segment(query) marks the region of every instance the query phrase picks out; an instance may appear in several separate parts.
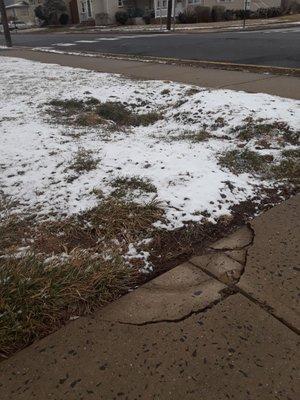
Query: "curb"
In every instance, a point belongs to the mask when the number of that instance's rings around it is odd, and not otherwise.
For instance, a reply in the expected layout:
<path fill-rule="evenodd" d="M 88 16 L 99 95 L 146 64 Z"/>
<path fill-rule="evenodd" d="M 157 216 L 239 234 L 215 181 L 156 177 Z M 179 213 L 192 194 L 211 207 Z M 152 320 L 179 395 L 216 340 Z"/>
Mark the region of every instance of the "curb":
<path fill-rule="evenodd" d="M 69 34 L 134 34 L 141 34 L 145 35 L 158 34 L 191 34 L 227 32 L 254 31 L 258 30 L 260 31 L 273 29 L 277 29 L 292 28 L 299 27 L 299 23 L 295 22 L 291 23 L 288 22 L 284 23 L 272 23 L 265 25 L 250 25 L 243 29 L 242 25 L 238 26 L 218 27 L 210 27 L 186 29 L 177 27 L 174 31 L 161 30 L 159 29 L 150 31 L 134 30 L 134 29 L 126 31 L 122 30 L 110 30 L 88 31 L 81 31 L 47 32 L 40 32 L 43 33 L 59 33 L 68 35 Z"/>
<path fill-rule="evenodd" d="M 242 71 L 266 74 L 280 75 L 300 77 L 300 68 L 294 68 L 270 66 L 233 63 L 229 62 L 202 60 L 179 59 L 163 57 L 132 55 L 123 54 L 87 52 L 77 52 L 53 51 L 45 49 L 43 50 L 35 48 L 17 47 L 17 49 L 22 49 L 40 52 L 69 55 L 100 58 L 105 58 L 129 61 L 133 61 L 153 63 L 161 63 L 171 65 L 188 66 L 198 68 L 204 68 L 219 69 L 235 71 Z"/>

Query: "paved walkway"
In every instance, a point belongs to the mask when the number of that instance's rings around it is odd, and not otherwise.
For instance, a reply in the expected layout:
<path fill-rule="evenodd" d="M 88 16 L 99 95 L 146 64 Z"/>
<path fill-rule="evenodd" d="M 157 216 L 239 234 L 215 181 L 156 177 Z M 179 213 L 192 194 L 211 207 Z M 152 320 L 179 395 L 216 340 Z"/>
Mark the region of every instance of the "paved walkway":
<path fill-rule="evenodd" d="M 205 68 L 185 66 L 161 64 L 153 62 L 145 62 L 113 59 L 97 57 L 90 57 L 40 52 L 22 49 L 12 49 L 10 50 L 0 50 L 0 56 L 6 56 L 19 57 L 42 62 L 59 64 L 64 66 L 68 66 L 88 69 L 103 72 L 119 73 L 132 78 L 141 79 L 150 79 L 171 80 L 188 84 L 192 84 L 210 88 L 224 88 L 236 90 L 241 90 L 256 93 L 263 93 L 296 99 L 300 99 L 300 79 L 296 77 L 258 73 Z"/>
<path fill-rule="evenodd" d="M 240 400 L 295 400 L 299 398 L 300 353 L 297 347 L 300 329 L 298 296 L 299 278 L 300 196 L 296 196 L 253 220 L 251 224 L 213 245 L 202 254 L 166 273 L 91 316 L 79 319 L 0 364 L 1 388 L 1 400 L 43 400 L 114 399 L 207 400 L 235 399 Z"/>

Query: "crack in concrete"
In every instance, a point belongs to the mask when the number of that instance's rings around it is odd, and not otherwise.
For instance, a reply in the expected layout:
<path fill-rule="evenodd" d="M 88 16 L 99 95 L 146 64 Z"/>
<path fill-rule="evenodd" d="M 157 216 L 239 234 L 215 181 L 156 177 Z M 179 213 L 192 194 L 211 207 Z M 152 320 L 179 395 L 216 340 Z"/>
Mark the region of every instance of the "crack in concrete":
<path fill-rule="evenodd" d="M 229 289 L 234 293 L 238 293 L 245 297 L 250 301 L 258 306 L 271 316 L 284 325 L 289 329 L 298 335 L 300 335 L 300 331 L 297 327 L 293 325 L 283 317 L 277 314 L 273 307 L 272 307 L 266 302 L 262 302 L 246 291 L 238 286 L 237 286 L 246 269 L 248 258 L 248 251 L 252 246 L 254 242 L 256 234 L 255 235 L 255 230 L 251 224 L 252 223 L 247 223 L 247 227 L 251 232 L 251 239 L 249 243 L 241 247 L 228 248 L 218 249 L 209 248 L 212 253 L 218 254 L 228 251 L 241 250 L 246 249 L 245 262 L 242 263 L 226 254 L 226 256 L 235 261 L 239 263 L 243 267 L 240 275 L 237 281 L 230 284 L 226 284 Z M 211 277 L 223 283 L 225 283 L 219 279 L 219 277 L 210 271 L 208 269 L 209 264 L 215 260 L 210 260 L 204 267 L 198 266 L 203 272 L 207 274 Z"/>
<path fill-rule="evenodd" d="M 255 232 L 251 224 L 250 222 L 246 223 L 245 227 L 248 228 L 251 233 L 251 237 L 250 239 L 245 245 L 241 246 L 228 247 L 224 247 L 219 249 L 213 248 L 215 247 L 209 246 L 208 248 L 211 253 L 223 253 L 227 251 L 243 250 L 247 249 L 252 246 L 254 242 Z"/>
<path fill-rule="evenodd" d="M 300 335 L 300 331 L 297 327 L 293 325 L 288 321 L 284 318 L 276 313 L 273 307 L 266 303 L 268 302 L 263 302 L 257 299 L 243 289 L 240 288 L 234 285 L 233 289 L 235 290 L 236 288 L 236 292 L 242 295 L 252 302 L 257 305 L 267 313 L 278 321 L 284 325 L 289 329 L 298 335 Z"/>
<path fill-rule="evenodd" d="M 231 290 L 231 288 L 227 287 L 220 292 L 221 297 L 217 299 L 208 304 L 204 307 L 203 307 L 198 310 L 193 310 L 187 314 L 186 314 L 179 318 L 169 319 L 165 319 L 149 321 L 138 323 L 118 321 L 114 321 L 115 322 L 122 325 L 140 326 L 144 326 L 165 323 L 179 323 L 191 317 L 191 316 L 205 313 L 229 297 L 236 294 L 236 292 Z M 112 321 L 108 321 L 102 320 L 105 322 L 112 322 Z"/>

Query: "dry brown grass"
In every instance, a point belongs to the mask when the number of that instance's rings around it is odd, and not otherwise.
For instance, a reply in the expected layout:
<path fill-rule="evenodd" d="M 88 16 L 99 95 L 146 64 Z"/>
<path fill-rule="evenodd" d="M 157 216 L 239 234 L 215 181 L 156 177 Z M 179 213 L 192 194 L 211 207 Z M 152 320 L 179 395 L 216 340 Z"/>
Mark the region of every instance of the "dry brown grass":
<path fill-rule="evenodd" d="M 74 171 L 78 174 L 85 172 L 88 172 L 96 168 L 99 160 L 94 158 L 93 153 L 92 151 L 87 150 L 83 148 L 80 148 L 74 156 L 73 159 L 68 168 Z"/>
<path fill-rule="evenodd" d="M 48 103 L 49 106 L 48 113 L 59 122 L 67 124 L 73 124 L 81 126 L 94 126 L 112 122 L 119 127 L 142 126 L 147 126 L 153 124 L 163 117 L 159 112 L 140 113 L 134 112 L 121 102 L 114 102 L 110 101 L 102 103 L 97 99 L 93 98 L 89 98 L 85 100 L 70 99 L 68 100 L 59 100 L 55 99 Z"/>
<path fill-rule="evenodd" d="M 108 262 L 101 259 L 93 260 L 89 253 L 74 251 L 66 261 L 56 263 L 46 264 L 36 256 L 30 255 L 20 259 L 10 258 L 3 261 L 0 266 L 0 347 L 2 355 L 6 356 L 53 331 L 73 317 L 85 314 L 102 305 L 117 298 L 136 282 L 137 271 L 127 267 L 121 257 L 117 256 L 113 258 Z"/>
<path fill-rule="evenodd" d="M 112 197 L 104 199 L 98 206 L 79 215 L 57 221 L 35 222 L 22 219 L 16 215 L 9 215 L 0 225 L 0 256 L 6 255 L 0 260 L 0 354 L 6 356 L 53 331 L 68 321 L 70 317 L 85 314 L 115 299 L 135 285 L 140 277 L 138 270 L 139 264 L 132 260 L 133 268 L 127 265 L 123 256 L 127 252 L 129 243 L 136 243 L 154 232 L 152 224 L 163 217 L 163 209 L 154 201 L 144 205 L 124 201 Z M 26 244 L 30 247 L 27 252 L 16 257 L 15 252 Z"/>
<path fill-rule="evenodd" d="M 270 147 L 272 143 L 276 143 L 280 145 L 290 144 L 295 145 L 299 144 L 300 132 L 294 130 L 285 122 L 278 121 L 273 123 L 265 122 L 263 119 L 255 120 L 251 117 L 246 119 L 244 124 L 240 126 L 235 127 L 231 132 L 237 134 L 237 138 L 243 141 L 249 141 L 253 139 L 256 139 L 258 145 L 266 148 Z"/>

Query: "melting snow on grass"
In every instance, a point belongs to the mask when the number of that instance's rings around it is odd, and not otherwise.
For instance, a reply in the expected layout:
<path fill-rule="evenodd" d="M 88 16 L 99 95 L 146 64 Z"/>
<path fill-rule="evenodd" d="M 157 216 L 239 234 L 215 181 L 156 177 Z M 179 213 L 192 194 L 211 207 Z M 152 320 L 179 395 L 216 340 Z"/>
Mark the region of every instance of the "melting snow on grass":
<path fill-rule="evenodd" d="M 74 214 L 94 206 L 104 197 L 113 193 L 116 189 L 113 183 L 120 179 L 140 179 L 152 184 L 149 190 L 131 190 L 130 197 L 141 203 L 157 199 L 164 206 L 167 220 L 165 226 L 170 229 L 180 227 L 187 221 L 200 221 L 205 217 L 213 221 L 221 215 L 230 213 L 230 207 L 252 197 L 262 181 L 255 174 L 245 173 L 236 174 L 218 164 L 220 153 L 240 145 L 233 130 L 249 118 L 271 122 L 280 121 L 287 122 L 291 129 L 297 129 L 299 123 L 298 102 L 262 94 L 250 94 L 225 90 L 209 90 L 176 83 L 159 81 L 133 81 L 121 76 L 34 62 L 13 58 L 1 57 L 0 62 L 1 81 L 0 112 L 0 182 L 3 192 L 19 201 L 17 210 L 21 212 L 33 212 L 41 216 Z M 72 123 L 66 124 L 59 112 L 49 106 L 49 101 L 73 99 L 86 101 L 94 97 L 100 102 L 120 102 L 132 112 L 139 114 L 159 113 L 159 119 L 149 124 L 134 126 L 123 126 L 110 122 L 85 126 Z M 76 172 L 72 167 L 79 151 L 84 151 L 94 160 L 93 167 Z M 276 160 L 281 152 L 275 147 L 268 150 Z M 251 140 L 242 145 L 251 150 L 255 145 Z M 264 186 L 273 185 L 272 181 L 264 181 Z M 132 246 L 129 256 L 136 252 Z"/>

